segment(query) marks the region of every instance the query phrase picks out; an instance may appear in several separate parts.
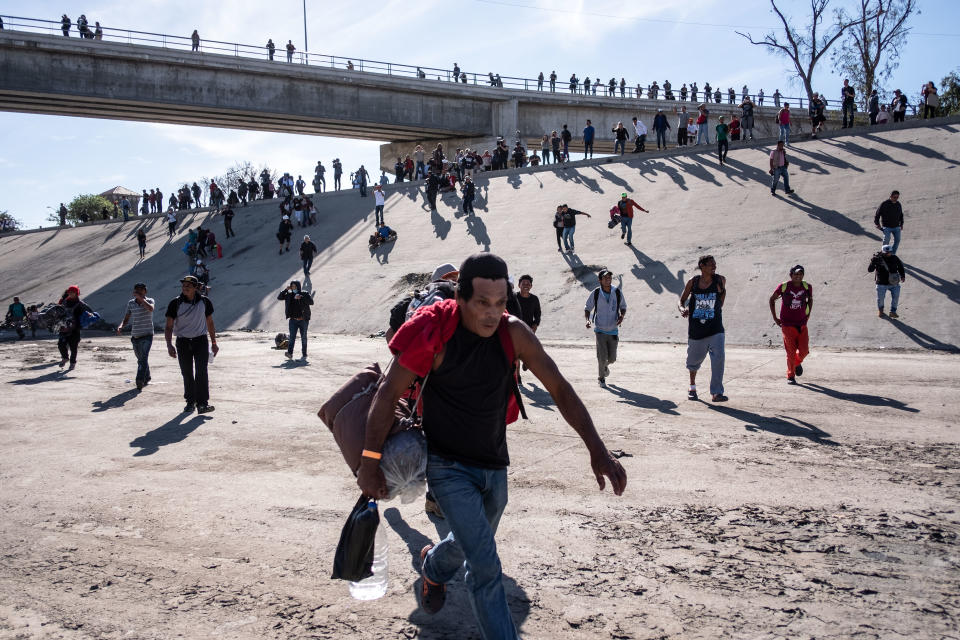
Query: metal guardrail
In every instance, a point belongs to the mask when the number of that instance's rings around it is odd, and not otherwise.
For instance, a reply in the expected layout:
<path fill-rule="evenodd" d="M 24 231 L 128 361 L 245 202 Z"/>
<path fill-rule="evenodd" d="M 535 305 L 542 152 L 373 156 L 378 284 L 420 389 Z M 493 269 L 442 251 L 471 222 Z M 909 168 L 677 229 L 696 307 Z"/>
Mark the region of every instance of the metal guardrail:
<path fill-rule="evenodd" d="M 528 78 L 462 71 L 459 79 L 453 77 L 453 70 L 298 51 L 293 51 L 289 57 L 283 43 L 277 44 L 275 52 L 270 52 L 265 44 L 261 46 L 206 39 L 201 37 L 196 51 L 264 60 L 286 61 L 297 64 L 439 81 L 454 82 L 477 86 L 533 92 L 567 94 L 580 96 L 587 95 L 582 78 L 572 88 L 570 80 L 557 79 L 552 90 L 549 79 Z M 192 37 L 156 33 L 102 26 L 100 37 L 94 37 L 95 26 L 88 25 L 90 40 L 147 45 L 180 50 L 193 50 Z M 590 84 L 589 96 L 621 100 L 667 99 L 662 86 L 654 97 L 651 93 L 651 88 L 638 85 L 620 88 L 618 81 L 612 89 L 609 83 Z M 62 22 L 16 16 L 1 15 L 4 29 L 62 35 Z M 720 105 L 737 106 L 742 102 L 743 92 L 736 92 L 734 102 L 730 102 L 728 92 L 721 92 Z M 780 96 L 780 104 L 789 103 L 803 109 L 806 98 Z M 705 94 L 702 88 L 698 91 L 698 100 L 689 103 L 702 102 L 717 104 L 714 95 L 700 101 Z M 777 106 L 773 94 L 765 94 L 763 106 Z M 68 32 L 70 37 L 80 37 L 77 24 L 72 22 Z M 679 88 L 671 88 L 676 102 L 681 102 Z M 841 100 L 826 100 L 827 106 L 840 106 Z M 757 94 L 748 94 L 756 105 L 760 106 Z"/>

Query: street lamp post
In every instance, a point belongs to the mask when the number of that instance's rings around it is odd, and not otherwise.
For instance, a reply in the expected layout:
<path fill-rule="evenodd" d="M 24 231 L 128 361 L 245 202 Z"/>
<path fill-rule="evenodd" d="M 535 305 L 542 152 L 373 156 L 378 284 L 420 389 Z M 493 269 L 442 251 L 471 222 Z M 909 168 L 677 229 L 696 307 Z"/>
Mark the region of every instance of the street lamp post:
<path fill-rule="evenodd" d="M 303 5 L 304 27 L 304 46 L 305 60 L 308 64 L 308 51 L 309 51 L 307 39 L 307 32 L 306 9 L 306 0 L 303 0 Z"/>

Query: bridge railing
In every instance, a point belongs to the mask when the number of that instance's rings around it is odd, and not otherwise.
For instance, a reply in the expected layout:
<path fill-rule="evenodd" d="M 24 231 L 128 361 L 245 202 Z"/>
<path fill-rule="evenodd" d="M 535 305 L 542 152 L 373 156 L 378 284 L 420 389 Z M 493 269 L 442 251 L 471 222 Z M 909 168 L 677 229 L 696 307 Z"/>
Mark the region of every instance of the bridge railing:
<path fill-rule="evenodd" d="M 435 81 L 455 82 L 496 89 L 551 93 L 549 79 L 498 76 L 491 73 L 461 72 L 465 77 L 453 78 L 453 70 L 308 52 L 294 51 L 290 58 L 291 62 L 298 64 Z M 154 46 L 182 50 L 191 50 L 193 45 L 191 37 L 124 29 L 101 25 L 102 37 L 93 40 Z M 288 59 L 285 43 L 275 44 L 276 51 L 272 56 L 266 46 L 218 41 L 201 37 L 198 51 L 255 59 L 284 61 Z M 590 96 L 621 100 L 665 99 L 666 93 L 661 87 L 656 95 L 651 95 L 649 87 L 625 86 L 622 93 L 618 82 L 611 88 L 608 82 L 590 85 Z M 1 15 L 4 29 L 62 35 L 60 21 Z M 586 96 L 586 88 L 581 77 L 571 91 L 570 79 L 557 78 L 553 92 L 562 95 Z M 780 96 L 780 104 L 789 103 L 802 110 L 809 101 L 804 97 L 792 97 Z M 701 88 L 697 102 L 716 103 L 713 95 L 707 97 Z M 773 94 L 765 94 L 763 107 L 774 105 Z M 730 106 L 728 92 L 721 92 L 720 104 Z M 827 107 L 840 108 L 840 100 L 826 100 Z M 79 37 L 76 23 L 72 22 L 69 34 L 73 37 Z M 743 94 L 737 91 L 733 102 L 734 106 L 741 104 Z M 681 102 L 679 88 L 673 87 L 672 92 L 676 102 Z M 94 24 L 88 24 L 90 39 L 94 39 Z M 757 94 L 748 94 L 756 105 L 760 103 Z"/>

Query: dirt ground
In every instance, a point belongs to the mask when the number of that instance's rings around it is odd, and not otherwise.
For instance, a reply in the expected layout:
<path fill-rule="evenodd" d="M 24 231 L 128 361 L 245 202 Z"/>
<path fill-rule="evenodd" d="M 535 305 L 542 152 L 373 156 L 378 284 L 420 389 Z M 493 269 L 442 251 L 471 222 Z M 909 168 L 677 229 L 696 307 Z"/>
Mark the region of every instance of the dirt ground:
<path fill-rule="evenodd" d="M 510 426 L 510 500 L 498 534 L 508 598 L 524 638 L 960 638 L 960 451 L 956 426 L 958 356 L 945 354 L 815 350 L 797 387 L 786 386 L 782 350 L 731 348 L 727 352 L 726 405 L 686 401 L 683 345 L 624 343 L 605 390 L 597 386 L 592 342 L 576 342 L 548 342 L 548 348 L 583 398 L 609 448 L 619 453 L 630 478 L 624 497 L 598 491 L 582 444 L 539 384 L 525 377 L 524 394 L 531 420 Z M 156 336 L 152 356 L 153 382 L 139 394 L 132 383 L 136 364 L 127 338 L 85 338 L 76 371 L 61 374 L 52 340 L 0 343 L 0 377 L 6 408 L 0 429 L 0 638 L 120 639 L 478 638 L 461 578 L 452 583 L 446 607 L 433 618 L 418 611 L 413 593 L 420 547 L 444 533 L 443 521 L 428 519 L 420 502 L 382 504 L 391 545 L 388 595 L 373 603 L 351 600 L 346 584 L 328 579 L 341 526 L 359 491 L 315 410 L 332 390 L 364 363 L 387 358 L 383 339 L 313 335 L 309 365 L 286 362 L 268 334 L 231 332 L 222 335 L 220 354 L 211 366 L 213 414 L 183 415 L 179 372 Z M 700 373 L 705 397 L 709 368 Z"/>

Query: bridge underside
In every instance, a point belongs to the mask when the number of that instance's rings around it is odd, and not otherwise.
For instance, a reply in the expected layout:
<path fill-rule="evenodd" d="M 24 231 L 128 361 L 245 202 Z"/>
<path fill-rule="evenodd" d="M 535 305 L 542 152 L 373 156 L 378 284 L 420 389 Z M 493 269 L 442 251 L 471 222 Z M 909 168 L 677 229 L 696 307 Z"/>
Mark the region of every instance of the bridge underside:
<path fill-rule="evenodd" d="M 369 128 L 360 126 L 356 121 L 348 122 L 278 113 L 266 114 L 257 111 L 203 107 L 192 107 L 188 105 L 116 100 L 59 95 L 54 99 L 49 94 L 4 91 L 0 89 L 0 110 L 36 114 L 94 118 L 275 132 L 296 134 L 338 137 L 376 141 L 420 141 L 433 138 L 444 139 L 456 136 L 462 132 L 438 128 L 408 127 L 393 123 L 387 131 L 381 123 L 370 123 Z"/>

